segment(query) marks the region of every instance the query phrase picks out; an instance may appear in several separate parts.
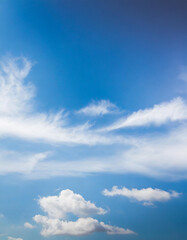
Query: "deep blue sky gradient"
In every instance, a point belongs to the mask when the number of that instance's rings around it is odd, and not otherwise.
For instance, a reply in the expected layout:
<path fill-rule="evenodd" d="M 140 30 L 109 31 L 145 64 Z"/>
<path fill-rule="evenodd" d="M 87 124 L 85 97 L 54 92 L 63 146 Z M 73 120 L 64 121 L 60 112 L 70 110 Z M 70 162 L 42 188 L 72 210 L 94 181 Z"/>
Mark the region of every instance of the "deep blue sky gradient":
<path fill-rule="evenodd" d="M 187 6 L 186 1 L 140 1 L 96 1 L 89 0 L 74 1 L 70 0 L 58 1 L 40 1 L 30 0 L 26 2 L 19 0 L 1 1 L 1 13 L 0 17 L 1 37 L 0 54 L 4 55 L 10 53 L 15 56 L 22 54 L 37 62 L 30 77 L 40 90 L 39 99 L 43 107 L 51 108 L 63 106 L 70 109 L 85 105 L 92 99 L 109 99 L 126 109 L 130 108 L 132 110 L 147 106 L 151 106 L 155 103 L 165 101 L 178 94 L 175 81 L 179 66 L 187 64 L 186 54 L 187 42 L 186 24 L 187 20 L 186 14 Z"/>
<path fill-rule="evenodd" d="M 37 88 L 36 102 L 39 111 L 57 111 L 62 108 L 70 110 L 78 109 L 88 104 L 92 100 L 108 99 L 128 112 L 151 106 L 162 101 L 167 101 L 179 95 L 186 97 L 186 92 L 183 88 L 183 83 L 176 80 L 181 67 L 187 65 L 187 1 L 167 0 L 148 1 L 143 0 L 23 0 L 0 0 L 0 56 L 25 56 L 35 64 L 27 80 L 33 82 Z M 70 188 L 103 208 L 110 207 L 111 211 L 99 220 L 118 226 L 126 227 L 138 232 L 138 236 L 108 236 L 104 234 L 95 234 L 77 239 L 144 240 L 185 240 L 187 236 L 187 185 L 186 181 L 173 182 L 161 179 L 157 180 L 131 174 L 125 175 L 98 174 L 98 175 L 76 178 L 59 178 L 39 180 L 23 180 L 18 176 L 0 177 L 0 211 L 6 216 L 5 220 L 0 219 L 0 233 L 6 230 L 11 234 L 21 236 L 24 240 L 45 239 L 39 235 L 38 229 L 34 229 L 32 233 L 22 227 L 15 227 L 29 220 L 40 211 L 35 199 L 39 196 L 58 194 L 57 188 L 65 189 Z M 183 197 L 175 201 L 159 204 L 154 208 L 148 208 L 123 198 L 107 198 L 101 195 L 101 191 L 105 188 L 110 188 L 114 185 L 141 188 L 150 186 L 167 190 L 172 189 L 183 193 Z M 30 146 L 28 142 L 24 143 L 18 141 L 2 139 L 2 146 L 13 145 L 15 149 L 38 149 L 37 144 Z M 56 150 L 68 157 L 68 147 L 62 148 L 58 146 Z M 70 237 L 51 237 L 55 239 L 75 239 Z M 43 144 L 40 148 L 44 149 L 51 148 Z M 95 146 L 95 152 L 100 151 Z M 86 149 L 82 153 L 90 150 Z"/>

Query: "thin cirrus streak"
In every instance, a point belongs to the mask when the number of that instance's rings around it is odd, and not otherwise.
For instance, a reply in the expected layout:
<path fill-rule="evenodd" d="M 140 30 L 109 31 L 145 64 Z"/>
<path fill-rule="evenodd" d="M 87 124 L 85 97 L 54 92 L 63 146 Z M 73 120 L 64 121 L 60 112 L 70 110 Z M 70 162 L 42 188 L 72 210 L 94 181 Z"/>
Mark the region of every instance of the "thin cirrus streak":
<path fill-rule="evenodd" d="M 123 150 L 118 150 L 108 157 L 100 156 L 94 157 L 85 157 L 80 160 L 66 160 L 54 152 L 48 153 L 49 152 L 43 153 L 27 155 L 19 153 L 2 152 L 0 162 L 1 167 L 0 170 L 0 174 L 17 173 L 22 174 L 24 177 L 33 179 L 45 178 L 49 178 L 57 176 L 81 176 L 93 173 L 116 173 L 116 174 L 136 173 L 152 177 L 153 178 L 159 178 L 171 180 L 187 179 L 187 151 L 186 147 L 187 141 L 187 129 L 185 125 L 168 133 L 152 136 L 137 137 L 136 144 L 133 145 Z M 14 161 L 15 155 L 17 160 L 16 162 Z M 8 162 L 11 164 L 4 164 Z"/>
<path fill-rule="evenodd" d="M 80 176 L 92 173 L 116 173 L 116 174 L 136 173 L 154 178 L 159 178 L 171 180 L 187 179 L 187 151 L 186 147 L 187 141 L 187 129 L 185 125 L 168 133 L 153 136 L 153 135 L 141 137 L 136 137 L 138 138 L 135 144 L 123 150 L 114 151 L 112 155 L 105 157 L 97 156 L 99 157 L 89 157 L 79 160 L 60 161 L 61 157 L 56 157 L 60 160 L 55 160 L 51 161 L 46 158 L 44 161 L 39 161 L 31 173 L 25 177 L 34 178 L 47 178 L 57 176 Z"/>
<path fill-rule="evenodd" d="M 115 122 L 109 126 L 99 129 L 97 130 L 101 132 L 104 131 L 110 131 L 119 129 L 124 128 L 135 127 L 148 126 L 152 125 L 159 126 L 163 124 L 165 124 L 169 122 L 174 122 L 178 121 L 187 120 L 187 106 L 185 102 L 184 102 L 182 98 L 178 97 L 169 102 L 165 102 L 160 104 L 155 105 L 151 108 L 149 108 L 135 112 L 126 117 L 120 119 Z"/>
<path fill-rule="evenodd" d="M 55 154 L 55 148 L 53 148 L 52 155 L 55 159 L 51 160 L 48 156 L 48 152 L 40 153 L 20 153 L 16 151 L 7 150 L 5 151 L 1 149 L 0 167 L 0 174 L 19 173 L 29 178 L 45 178 L 59 176 L 78 176 L 93 173 L 111 172 L 112 173 L 136 173 L 158 178 L 183 179 L 187 179 L 187 165 L 186 161 L 187 155 L 186 149 L 187 139 L 187 128 L 185 122 L 187 115 L 187 108 L 185 102 L 180 98 L 176 98 L 169 102 L 163 103 L 156 105 L 151 108 L 137 111 L 123 119 L 122 125 L 118 124 L 121 120 L 104 129 L 102 133 L 87 123 L 75 126 L 69 126 L 66 114 L 62 111 L 55 114 L 40 113 L 36 112 L 33 102 L 35 91 L 35 87 L 30 83 L 25 84 L 24 80 L 31 70 L 32 64 L 25 58 L 18 58 L 14 59 L 9 59 L 1 63 L 0 82 L 0 98 L 5 100 L 0 102 L 0 134 L 1 138 L 18 138 L 36 143 L 47 143 L 71 144 L 71 147 L 82 144 L 87 145 L 111 146 L 115 143 L 114 151 L 110 156 L 106 157 L 99 156 L 95 157 L 90 154 L 79 160 L 69 159 L 68 161 Z M 117 133 L 106 133 L 112 129 L 122 127 L 156 125 L 166 124 L 173 121 L 179 124 L 175 129 L 171 128 L 166 133 L 148 133 L 143 135 L 139 134 L 134 135 Z M 17 61 L 22 61 L 22 68 L 18 67 Z M 124 145 L 123 149 L 118 150 L 117 145 Z M 17 159 L 16 164 L 13 158 L 13 153 Z M 10 164 L 4 164 L 7 159 Z"/>
<path fill-rule="evenodd" d="M 33 103 L 33 99 L 35 95 L 35 87 L 30 83 L 25 84 L 25 79 L 28 75 L 33 65 L 25 58 L 15 58 L 11 59 L 7 59 L 1 62 L 0 81 L 0 137 L 13 137 L 23 139 L 30 141 L 42 141 L 47 143 L 80 144 L 90 145 L 101 144 L 111 144 L 115 142 L 124 142 L 123 138 L 118 136 L 107 137 L 90 130 L 90 124 L 86 123 L 75 126 L 68 126 L 66 115 L 63 110 L 60 111 L 55 114 L 41 113 L 35 112 Z M 19 68 L 18 62 L 21 62 L 23 66 Z"/>

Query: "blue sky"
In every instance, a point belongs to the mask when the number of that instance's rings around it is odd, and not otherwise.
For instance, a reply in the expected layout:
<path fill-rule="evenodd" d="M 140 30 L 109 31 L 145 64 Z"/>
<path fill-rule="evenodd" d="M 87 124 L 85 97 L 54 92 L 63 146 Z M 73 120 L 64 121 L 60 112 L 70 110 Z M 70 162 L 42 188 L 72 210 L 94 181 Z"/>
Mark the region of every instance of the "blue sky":
<path fill-rule="evenodd" d="M 150 240 L 167 240 L 185 239 L 187 235 L 187 149 L 187 32 L 187 2 L 182 0 L 178 1 L 98 0 L 0 0 L 0 188 L 0 239 L 7 240 L 73 239 Z"/>

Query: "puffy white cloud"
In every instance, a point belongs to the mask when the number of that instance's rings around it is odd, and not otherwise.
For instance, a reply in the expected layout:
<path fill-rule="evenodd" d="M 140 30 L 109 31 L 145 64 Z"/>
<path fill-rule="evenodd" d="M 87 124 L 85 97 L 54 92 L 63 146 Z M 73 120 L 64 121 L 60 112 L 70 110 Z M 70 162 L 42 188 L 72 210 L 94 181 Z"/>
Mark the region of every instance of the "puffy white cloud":
<path fill-rule="evenodd" d="M 90 234 L 94 232 L 105 232 L 108 234 L 134 234 L 134 232 L 130 230 L 105 224 L 104 223 L 90 217 L 88 215 L 99 214 L 105 214 L 106 212 L 104 209 L 96 207 L 95 204 L 91 203 L 90 201 L 86 201 L 80 194 L 74 194 L 72 190 L 67 189 L 62 191 L 59 196 L 51 196 L 39 199 L 39 204 L 43 211 L 47 212 L 47 216 L 37 215 L 33 217 L 34 221 L 42 225 L 42 229 L 41 233 L 43 236 L 66 235 L 74 235 L 74 236 Z M 67 214 L 70 213 L 80 218 L 75 221 L 71 221 L 67 220 Z"/>
<path fill-rule="evenodd" d="M 116 105 L 115 105 L 108 100 L 101 100 L 97 102 L 93 102 L 87 106 L 83 108 L 78 111 L 77 112 L 77 113 L 82 114 L 88 115 L 91 116 L 106 115 L 104 114 L 114 113 L 117 109 Z"/>
<path fill-rule="evenodd" d="M 144 204 L 145 206 L 150 205 L 152 205 L 153 202 L 162 202 L 171 200 L 172 198 L 176 198 L 180 196 L 180 193 L 179 193 L 175 191 L 170 191 L 168 192 L 160 189 L 146 188 L 140 189 L 140 190 L 135 188 L 131 189 L 124 187 L 120 189 L 118 187 L 114 186 L 111 191 L 110 191 L 106 189 L 103 191 L 103 195 L 108 196 L 112 196 L 110 197 L 117 196 L 123 196 L 128 198 L 138 200 L 136 201 L 144 202 Z"/>
<path fill-rule="evenodd" d="M 42 230 L 41 234 L 44 236 L 63 235 L 74 235 L 72 236 L 87 235 L 96 232 L 105 232 L 108 234 L 134 234 L 134 232 L 128 229 L 125 229 L 109 225 L 107 225 L 102 222 L 98 222 L 98 220 L 88 217 L 90 218 L 80 218 L 76 221 L 62 221 L 58 219 L 51 219 L 45 216 L 37 215 L 33 219 L 38 223 L 42 224 L 43 229 Z"/>
<path fill-rule="evenodd" d="M 8 240 L 24 240 L 21 238 L 17 238 L 8 236 Z"/>
<path fill-rule="evenodd" d="M 77 194 L 72 191 L 68 189 L 61 191 L 61 193 L 57 196 L 51 196 L 40 198 L 38 202 L 43 211 L 48 213 L 46 214 L 48 214 L 50 218 L 66 218 L 66 214 L 68 213 L 72 213 L 76 216 L 80 217 L 84 217 L 89 216 L 95 214 L 105 214 L 106 212 L 104 209 L 96 207 L 95 204 L 85 200 L 80 194 Z"/>
<path fill-rule="evenodd" d="M 34 226 L 28 222 L 25 222 L 24 225 L 25 228 L 32 229 L 36 227 Z"/>
<path fill-rule="evenodd" d="M 126 117 L 121 119 L 114 123 L 112 125 L 102 129 L 99 130 L 102 131 L 109 131 L 122 128 L 132 127 L 136 127 L 153 125 L 157 126 L 170 122 L 185 120 L 187 120 L 187 107 L 186 103 L 181 99 L 183 98 L 178 97 L 169 102 L 165 102 L 160 104 L 155 105 L 151 108 L 146 109 L 142 110 L 138 110 L 138 111 L 133 113 Z"/>

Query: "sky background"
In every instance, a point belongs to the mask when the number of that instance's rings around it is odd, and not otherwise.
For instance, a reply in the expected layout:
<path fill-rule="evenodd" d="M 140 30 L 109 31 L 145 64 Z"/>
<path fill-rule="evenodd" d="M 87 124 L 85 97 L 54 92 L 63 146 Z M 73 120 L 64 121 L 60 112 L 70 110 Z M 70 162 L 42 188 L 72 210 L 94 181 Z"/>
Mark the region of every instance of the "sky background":
<path fill-rule="evenodd" d="M 38 199 L 50 196 L 58 196 L 60 191 L 69 189 L 107 211 L 104 215 L 97 215 L 90 216 L 106 224 L 132 230 L 137 234 L 110 234 L 95 231 L 85 236 L 71 236 L 70 234 L 50 235 L 47 239 L 57 240 L 85 239 L 134 240 L 175 240 L 187 238 L 187 153 L 185 147 L 187 143 L 187 30 L 187 0 L 160 0 L 155 1 L 141 0 L 0 0 L 0 57 L 1 61 L 0 82 L 0 239 L 17 240 L 46 239 L 40 232 L 43 227 L 32 218 L 37 215 L 47 216 L 47 211 L 43 211 Z M 106 196 L 102 193 L 104 189 L 111 190 L 114 185 L 120 188 L 125 187 L 129 189 L 159 189 L 170 194 L 172 190 L 179 194 L 176 198 L 171 196 L 166 200 L 140 200 L 136 197 Z M 75 212 L 70 212 L 67 221 L 76 221 Z M 33 229 L 24 226 L 25 221 L 32 224 Z M 144 202 L 149 203 L 150 206 L 145 206 Z"/>

